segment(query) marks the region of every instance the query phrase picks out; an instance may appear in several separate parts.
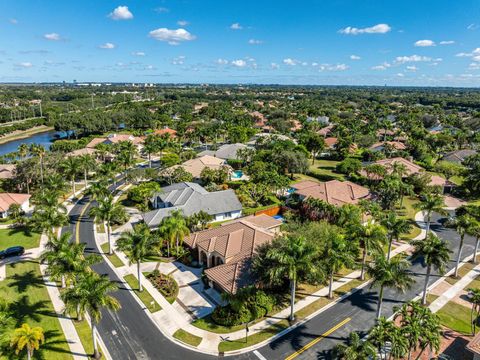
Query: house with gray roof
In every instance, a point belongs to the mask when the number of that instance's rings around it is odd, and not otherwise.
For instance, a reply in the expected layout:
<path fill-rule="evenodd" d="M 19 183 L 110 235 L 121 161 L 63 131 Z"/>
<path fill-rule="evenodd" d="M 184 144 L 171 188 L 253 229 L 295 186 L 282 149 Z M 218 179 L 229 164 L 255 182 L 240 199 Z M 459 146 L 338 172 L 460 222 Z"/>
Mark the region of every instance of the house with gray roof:
<path fill-rule="evenodd" d="M 445 161 L 452 162 L 458 164 L 462 164 L 463 161 L 468 157 L 476 154 L 478 152 L 477 151 L 469 149 L 464 149 L 462 150 L 458 150 L 447 153 L 443 156 L 442 160 Z"/>
<path fill-rule="evenodd" d="M 209 192 L 198 184 L 190 182 L 184 182 L 173 184 L 163 188 L 161 192 L 156 193 L 151 199 L 151 203 L 155 209 L 144 214 L 144 221 L 150 227 L 157 227 L 165 217 L 168 217 L 172 211 L 179 210 L 186 216 L 190 216 L 199 212 L 203 211 L 214 217 L 212 221 L 221 221 L 235 219 L 241 216 L 242 212 L 242 206 L 235 193 L 232 189 L 225 190 L 221 191 Z"/>
<path fill-rule="evenodd" d="M 216 150 L 207 150 L 203 151 L 198 154 L 200 156 L 209 155 L 218 158 L 226 160 L 234 160 L 238 159 L 238 153 L 237 155 L 238 150 L 244 149 L 248 147 L 248 146 L 241 143 L 237 143 L 233 144 L 226 144 L 222 145 Z"/>

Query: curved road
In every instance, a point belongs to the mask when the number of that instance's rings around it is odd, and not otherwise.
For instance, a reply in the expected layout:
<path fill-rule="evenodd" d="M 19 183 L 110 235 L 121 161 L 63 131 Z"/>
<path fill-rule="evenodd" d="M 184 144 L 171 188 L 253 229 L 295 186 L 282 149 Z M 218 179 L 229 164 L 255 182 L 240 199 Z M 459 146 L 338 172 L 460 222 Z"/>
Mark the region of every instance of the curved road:
<path fill-rule="evenodd" d="M 351 331 L 359 331 L 365 333 L 374 325 L 377 296 L 376 290 L 365 287 L 284 336 L 254 352 L 231 357 L 237 359 L 312 359 L 331 359 L 335 344 L 345 341 Z M 176 360 L 199 359 L 211 359 L 216 358 L 180 346 L 166 338 L 145 313 L 130 291 L 123 287 L 123 283 L 105 261 L 92 267 L 96 272 L 108 275 L 111 280 L 118 283 L 120 289 L 113 294 L 123 306 L 118 312 L 105 311 L 98 328 L 102 338 L 114 360 L 133 359 L 169 359 Z M 87 244 L 86 253 L 102 253 L 95 243 L 93 231 L 93 222 L 88 215 L 91 200 L 87 197 L 79 201 L 70 212 L 70 224 L 69 229 L 75 237 L 77 225 L 79 240 Z M 416 282 L 412 289 L 403 295 L 387 289 L 384 296 L 383 315 L 388 317 L 393 314 L 393 308 L 415 297 L 422 291 L 425 269 L 421 259 L 414 259 L 411 270 L 414 274 Z M 433 218 L 432 228 L 440 237 L 449 241 L 452 252 L 452 260 L 448 266 L 448 270 L 454 267 L 459 238 L 458 234 L 453 230 L 444 228 L 441 224 L 442 218 L 437 215 Z M 462 258 L 473 253 L 474 239 L 466 235 Z M 431 283 L 439 279 L 434 274 L 431 278 Z"/>

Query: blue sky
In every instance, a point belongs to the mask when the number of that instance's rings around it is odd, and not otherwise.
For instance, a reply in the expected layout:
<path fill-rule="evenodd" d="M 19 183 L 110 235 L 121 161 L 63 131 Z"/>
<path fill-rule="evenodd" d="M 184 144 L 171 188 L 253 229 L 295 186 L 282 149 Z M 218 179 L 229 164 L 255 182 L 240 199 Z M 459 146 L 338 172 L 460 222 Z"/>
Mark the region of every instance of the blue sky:
<path fill-rule="evenodd" d="M 98 81 L 222 83 L 267 83 L 290 84 L 455 86 L 478 86 L 480 82 L 480 0 L 449 1 L 443 0 L 429 1 L 315 0 L 245 0 L 241 1 L 215 0 L 155 0 L 115 1 L 3 0 L 0 4 L 0 81 Z"/>

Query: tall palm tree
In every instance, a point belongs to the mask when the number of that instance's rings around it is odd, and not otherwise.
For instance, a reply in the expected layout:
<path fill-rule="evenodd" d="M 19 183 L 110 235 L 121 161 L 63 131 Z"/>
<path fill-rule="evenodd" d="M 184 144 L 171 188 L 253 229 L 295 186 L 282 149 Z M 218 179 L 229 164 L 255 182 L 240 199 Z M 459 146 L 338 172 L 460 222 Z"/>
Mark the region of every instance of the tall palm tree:
<path fill-rule="evenodd" d="M 140 224 L 134 227 L 133 231 L 124 232 L 116 242 L 117 248 L 122 251 L 124 251 L 130 262 L 130 264 L 135 263 L 137 264 L 138 285 L 139 291 L 143 291 L 141 280 L 141 271 L 140 266 L 142 261 L 145 261 L 147 257 L 155 246 L 155 240 L 146 224 Z"/>
<path fill-rule="evenodd" d="M 27 157 L 29 153 L 29 146 L 25 143 L 21 143 L 18 148 L 18 152 L 19 156 L 23 159 Z"/>
<path fill-rule="evenodd" d="M 30 327 L 27 323 L 23 323 L 21 327 L 14 330 L 13 336 L 11 340 L 10 347 L 15 349 L 15 354 L 18 355 L 23 349 L 27 349 L 27 359 L 29 360 L 32 358 L 34 351 L 39 349 L 40 345 L 44 343 L 45 340 L 43 328 L 39 327 Z"/>
<path fill-rule="evenodd" d="M 95 159 L 90 155 L 86 154 L 79 157 L 78 160 L 79 169 L 84 172 L 84 178 L 85 188 L 88 184 L 88 174 L 91 170 L 95 169 L 96 164 Z"/>
<path fill-rule="evenodd" d="M 11 304 L 4 299 L 0 299 L 0 347 L 4 347 L 3 346 L 7 340 L 10 340 L 9 337 L 10 330 L 15 326 L 15 322 L 14 318 Z"/>
<path fill-rule="evenodd" d="M 380 359 L 384 359 L 383 354 L 386 344 L 388 343 L 392 344 L 395 339 L 396 333 L 398 329 L 392 321 L 388 320 L 382 315 L 377 321 L 374 327 L 369 331 L 368 339 L 372 344 L 376 346 L 380 355 Z"/>
<path fill-rule="evenodd" d="M 479 248 L 480 240 L 480 223 L 477 219 L 473 219 L 472 222 L 471 226 L 469 228 L 467 233 L 471 236 L 475 237 L 476 239 L 474 250 L 472 257 L 472 263 L 475 264 L 477 263 L 476 259 Z"/>
<path fill-rule="evenodd" d="M 329 279 L 329 285 L 328 298 L 333 299 L 333 288 L 334 274 L 339 271 L 344 267 L 350 267 L 354 265 L 357 253 L 356 249 L 351 246 L 351 242 L 345 239 L 344 235 L 337 233 L 329 235 L 329 238 L 326 242 L 324 253 L 324 264 L 327 270 Z"/>
<path fill-rule="evenodd" d="M 29 223 L 34 229 L 41 232 L 45 232 L 49 237 L 55 235 L 55 229 L 68 224 L 68 216 L 62 211 L 56 207 L 45 207 L 37 206 L 34 211 L 31 218 L 30 217 Z"/>
<path fill-rule="evenodd" d="M 291 296 L 290 303 L 291 307 L 289 319 L 293 321 L 294 317 L 294 308 L 297 279 L 300 272 L 309 273 L 313 273 L 316 271 L 313 260 L 315 259 L 317 250 L 312 244 L 308 243 L 304 237 L 291 235 L 289 236 L 284 236 L 279 246 L 270 248 L 267 252 L 266 258 L 276 264 L 268 269 L 268 276 L 273 279 L 287 278 L 290 282 L 290 288 Z"/>
<path fill-rule="evenodd" d="M 114 162 L 108 162 L 101 165 L 98 172 L 99 174 L 100 175 L 107 179 L 112 179 L 113 181 L 114 187 L 116 187 L 117 179 L 116 180 L 116 175 L 118 172 L 118 166 L 119 165 Z"/>
<path fill-rule="evenodd" d="M 388 214 L 382 219 L 381 224 L 386 228 L 389 246 L 388 245 L 387 257 L 388 261 L 390 259 L 391 253 L 392 244 L 394 240 L 398 240 L 401 234 L 407 233 L 411 230 L 411 225 L 408 220 L 404 219 L 398 217 L 395 212 L 388 212 Z"/>
<path fill-rule="evenodd" d="M 378 253 L 379 254 L 383 253 L 382 247 L 386 242 L 386 232 L 383 226 L 373 222 L 374 221 L 369 221 L 364 225 L 360 224 L 351 230 L 352 232 L 351 237 L 358 240 L 363 248 L 362 262 L 360 279 L 363 280 L 365 279 L 365 272 L 367 259 L 367 255 L 374 253 Z"/>
<path fill-rule="evenodd" d="M 102 199 L 106 197 L 110 194 L 110 192 L 108 188 L 108 183 L 103 179 L 101 179 L 94 182 L 90 183 L 90 187 L 86 190 L 86 194 L 90 195 L 94 200 L 98 200 Z"/>
<path fill-rule="evenodd" d="M 419 203 L 414 205 L 415 208 L 422 211 L 426 214 L 426 237 L 430 230 L 431 220 L 431 216 L 434 211 L 442 215 L 446 213 L 444 209 L 445 206 L 443 197 L 438 194 L 425 194 L 422 201 Z"/>
<path fill-rule="evenodd" d="M 476 332 L 476 328 L 477 320 L 479 315 L 480 307 L 480 289 L 470 288 L 468 289 L 469 301 L 472 303 L 471 314 L 472 333 L 474 336 Z M 474 317 L 474 312 L 476 316 Z"/>
<path fill-rule="evenodd" d="M 42 145 L 38 144 L 31 144 L 29 148 L 29 151 L 32 156 L 36 156 L 39 158 L 41 183 L 43 186 L 44 178 L 44 159 L 46 152 L 46 150 Z"/>
<path fill-rule="evenodd" d="M 105 275 L 99 275 L 92 271 L 82 273 L 77 282 L 77 291 L 78 297 L 64 297 L 66 301 L 74 301 L 74 305 L 69 304 L 68 306 L 75 306 L 81 314 L 88 313 L 92 321 L 92 336 L 94 351 L 94 358 L 100 358 L 97 341 L 96 332 L 97 325 L 102 317 L 102 310 L 105 309 L 116 311 L 121 308 L 120 302 L 109 294 L 119 288 Z"/>
<path fill-rule="evenodd" d="M 349 334 L 348 345 L 342 344 L 338 344 L 335 348 L 335 353 L 337 358 L 343 360 L 368 360 L 374 358 L 376 355 L 376 350 L 374 346 L 367 340 L 366 341 L 362 340 L 357 332 L 353 332 Z"/>
<path fill-rule="evenodd" d="M 450 259 L 450 250 L 447 243 L 439 238 L 434 233 L 429 233 L 426 239 L 422 240 L 416 240 L 412 241 L 412 244 L 415 248 L 415 255 L 423 257 L 423 262 L 427 267 L 423 292 L 422 301 L 422 305 L 426 305 L 428 284 L 431 273 L 432 267 L 441 275 L 444 275 L 446 266 Z"/>
<path fill-rule="evenodd" d="M 179 255 L 179 246 L 183 241 L 190 233 L 186 220 L 181 210 L 176 210 L 171 212 L 169 216 L 165 220 L 162 224 L 162 231 L 167 237 L 169 239 L 170 247 L 175 243 L 176 249 L 176 254 Z M 167 255 L 170 256 L 170 254 Z"/>
<path fill-rule="evenodd" d="M 75 179 L 79 171 L 79 162 L 77 158 L 73 156 L 70 156 L 65 159 L 61 165 L 62 168 L 66 176 L 70 179 L 72 187 L 72 192 L 74 195 L 76 191 L 75 188 Z"/>
<path fill-rule="evenodd" d="M 108 196 L 98 201 L 98 205 L 90 210 L 90 216 L 93 216 L 97 223 L 106 223 L 107 231 L 107 237 L 109 245 L 109 254 L 113 254 L 113 248 L 111 242 L 111 227 L 114 222 L 120 221 L 126 217 L 126 213 L 124 208 L 119 204 L 114 202 L 112 195 L 108 195 Z"/>
<path fill-rule="evenodd" d="M 148 156 L 149 167 L 151 168 L 152 166 L 151 155 L 156 153 L 159 151 L 158 136 L 154 134 L 150 134 L 145 138 L 143 146 L 142 152 Z"/>
<path fill-rule="evenodd" d="M 377 257 L 376 261 L 368 266 L 367 271 L 372 279 L 371 287 L 378 287 L 379 291 L 376 318 L 380 318 L 381 314 L 384 288 L 386 287 L 395 289 L 398 291 L 404 292 L 411 287 L 414 281 L 410 272 L 409 273 L 410 262 L 399 257 L 395 257 L 389 261 L 387 260 L 385 256 L 382 255 Z"/>
<path fill-rule="evenodd" d="M 458 271 L 463 249 L 464 242 L 464 238 L 467 233 L 471 231 L 471 229 L 475 224 L 474 218 L 467 214 L 457 216 L 455 220 L 453 221 L 453 225 L 460 236 L 460 240 L 458 250 L 455 268 L 454 277 L 458 277 Z"/>

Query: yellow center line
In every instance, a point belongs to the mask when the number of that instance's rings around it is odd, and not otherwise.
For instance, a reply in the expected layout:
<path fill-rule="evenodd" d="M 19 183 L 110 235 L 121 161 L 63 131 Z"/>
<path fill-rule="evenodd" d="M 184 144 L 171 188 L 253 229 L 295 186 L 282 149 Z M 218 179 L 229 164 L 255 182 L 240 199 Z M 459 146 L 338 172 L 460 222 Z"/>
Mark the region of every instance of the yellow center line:
<path fill-rule="evenodd" d="M 346 318 L 344 320 L 325 332 L 317 338 L 313 340 L 309 343 L 297 351 L 286 358 L 284 359 L 287 360 L 291 360 L 295 358 L 316 344 L 324 338 L 328 336 L 346 324 L 350 321 L 351 321 L 351 318 Z"/>
<path fill-rule="evenodd" d="M 79 243 L 80 236 L 79 231 L 80 233 L 80 225 L 81 219 L 91 202 L 90 200 L 84 207 L 80 213 L 76 223 L 75 233 L 76 231 L 76 243 Z"/>

